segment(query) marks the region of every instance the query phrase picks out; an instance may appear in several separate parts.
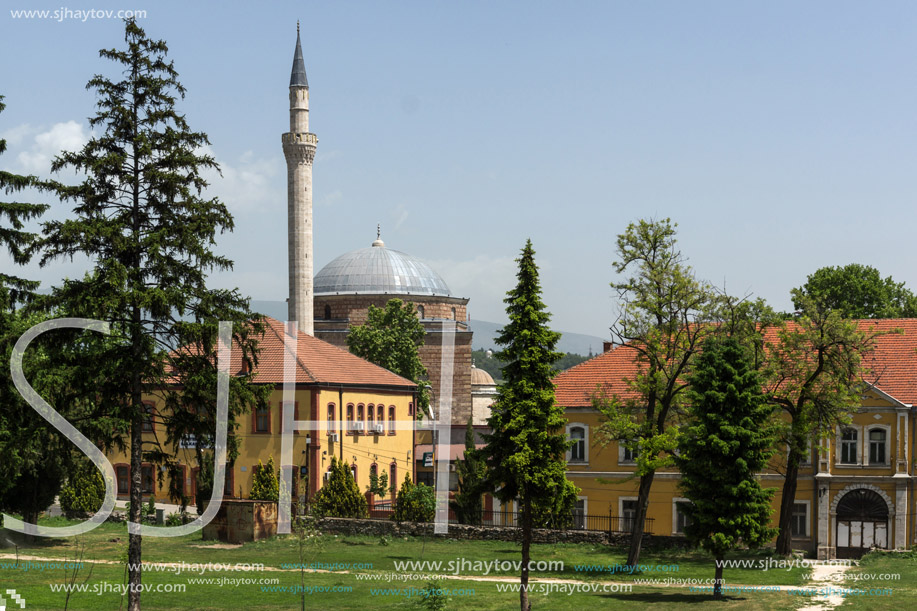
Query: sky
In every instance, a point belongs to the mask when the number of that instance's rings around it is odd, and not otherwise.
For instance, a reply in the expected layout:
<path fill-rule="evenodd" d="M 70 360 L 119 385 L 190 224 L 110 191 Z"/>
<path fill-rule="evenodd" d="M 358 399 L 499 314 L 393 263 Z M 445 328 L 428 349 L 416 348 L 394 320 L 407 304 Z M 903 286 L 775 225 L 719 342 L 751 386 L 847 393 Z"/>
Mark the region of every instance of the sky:
<path fill-rule="evenodd" d="M 505 322 L 503 296 L 515 284 L 515 260 L 528 237 L 533 242 L 554 329 L 607 337 L 617 309 L 611 287 L 616 236 L 641 217 L 677 221 L 679 246 L 698 276 L 734 294 L 763 297 L 779 310 L 791 309 L 789 293 L 819 267 L 861 262 L 917 289 L 917 266 L 913 265 L 917 144 L 917 4 L 906 2 L 648 2 L 446 1 L 210 3 L 93 0 L 91 4 L 12 0 L 0 11 L 0 90 L 8 109 L 0 115 L 0 136 L 8 140 L 0 168 L 47 177 L 54 154 L 86 143 L 96 98 L 84 85 L 95 73 L 117 76 L 112 63 L 99 58 L 98 49 L 123 46 L 123 24 L 115 18 L 81 17 L 76 10 L 145 10 L 138 22 L 152 39 L 165 39 L 187 94 L 179 106 L 194 130 L 206 132 L 223 175 L 212 174 L 208 193 L 224 200 L 235 218 L 236 232 L 219 237 L 217 250 L 235 261 L 234 271 L 212 275 L 213 286 L 239 289 L 256 300 L 283 300 L 286 296 L 286 169 L 279 138 L 289 127 L 287 90 L 299 19 L 310 89 L 310 128 L 319 138 L 313 182 L 316 271 L 343 252 L 371 245 L 379 223 L 387 246 L 430 262 L 457 296 L 468 297 L 471 319 Z M 19 271 L 48 285 L 81 274 L 88 264 L 77 259 Z M 18 10 L 50 10 L 51 18 L 13 16 Z M 49 200 L 55 219 L 69 214 L 70 206 Z"/>

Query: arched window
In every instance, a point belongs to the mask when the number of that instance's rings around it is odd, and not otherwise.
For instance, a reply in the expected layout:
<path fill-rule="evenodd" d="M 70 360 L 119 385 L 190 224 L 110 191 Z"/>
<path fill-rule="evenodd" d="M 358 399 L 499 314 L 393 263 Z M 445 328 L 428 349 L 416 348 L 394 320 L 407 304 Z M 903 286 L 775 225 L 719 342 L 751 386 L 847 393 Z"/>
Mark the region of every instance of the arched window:
<path fill-rule="evenodd" d="M 424 306 L 420 305 L 417 308 L 418 314 L 420 319 L 424 319 L 425 317 L 425 313 Z"/>
<path fill-rule="evenodd" d="M 857 464 L 857 449 L 858 433 L 856 429 L 848 427 L 844 429 L 841 436 L 840 447 L 841 454 L 840 459 L 840 463 L 845 464 Z"/>
<path fill-rule="evenodd" d="M 456 313 L 456 308 L 452 306 L 451 311 L 452 319 L 455 320 L 457 320 Z"/>
<path fill-rule="evenodd" d="M 364 422 L 364 404 L 358 404 L 357 409 L 357 414 L 356 429 L 358 434 L 365 433 Z"/>
<path fill-rule="evenodd" d="M 331 310 L 330 305 L 325 304 L 324 309 L 324 319 L 326 320 L 330 320 L 331 318 Z"/>
<path fill-rule="evenodd" d="M 374 418 L 375 411 L 373 403 L 367 406 L 367 433 L 374 433 L 375 416 Z"/>
<path fill-rule="evenodd" d="M 384 431 L 384 405 L 380 404 L 377 407 L 377 425 L 383 426 L 383 433 Z"/>
<path fill-rule="evenodd" d="M 395 406 L 389 406 L 389 422 L 388 435 L 395 435 L 395 417 L 396 411 Z"/>
<path fill-rule="evenodd" d="M 354 420 L 354 404 L 347 404 L 347 433 L 352 434 L 355 429 Z"/>
<path fill-rule="evenodd" d="M 330 435 L 335 432 L 336 428 L 335 423 L 335 406 L 333 403 L 329 403 L 327 409 L 327 434 Z"/>
<path fill-rule="evenodd" d="M 869 460 L 870 464 L 886 464 L 886 440 L 887 438 L 886 431 L 882 429 L 871 429 L 868 434 L 869 444 Z"/>
<path fill-rule="evenodd" d="M 350 466 L 350 468 L 351 474 L 355 482 L 357 481 L 357 467 L 355 463 Z"/>

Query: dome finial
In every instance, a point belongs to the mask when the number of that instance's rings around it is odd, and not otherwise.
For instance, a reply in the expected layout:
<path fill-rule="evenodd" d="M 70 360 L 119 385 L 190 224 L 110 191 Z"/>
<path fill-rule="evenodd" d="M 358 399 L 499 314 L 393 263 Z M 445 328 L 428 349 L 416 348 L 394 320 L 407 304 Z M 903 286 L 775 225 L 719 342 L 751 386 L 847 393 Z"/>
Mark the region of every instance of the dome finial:
<path fill-rule="evenodd" d="M 300 22 L 301 21 L 297 20 L 297 33 L 299 36 L 300 32 Z"/>
<path fill-rule="evenodd" d="M 381 224 L 377 224 L 377 238 L 372 244 L 373 247 L 384 247 L 384 243 L 381 239 Z"/>

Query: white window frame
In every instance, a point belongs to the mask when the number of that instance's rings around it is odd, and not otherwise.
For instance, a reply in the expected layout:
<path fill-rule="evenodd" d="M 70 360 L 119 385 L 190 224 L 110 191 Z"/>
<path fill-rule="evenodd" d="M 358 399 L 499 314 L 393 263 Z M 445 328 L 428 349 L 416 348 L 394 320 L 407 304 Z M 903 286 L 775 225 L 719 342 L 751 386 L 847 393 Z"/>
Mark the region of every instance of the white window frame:
<path fill-rule="evenodd" d="M 835 466 L 841 467 L 863 466 L 863 450 L 862 446 L 863 440 L 863 427 L 859 425 L 851 424 L 850 425 L 838 426 L 836 430 L 835 461 Z M 857 434 L 857 438 L 854 446 L 856 454 L 856 462 L 841 462 L 843 445 L 842 434 L 845 429 L 851 429 L 855 430 Z"/>
<path fill-rule="evenodd" d="M 692 504 L 689 499 L 681 497 L 673 497 L 672 502 L 672 535 L 678 536 L 682 536 L 686 533 L 678 530 L 678 504 L 683 503 Z"/>
<path fill-rule="evenodd" d="M 863 454 L 862 464 L 873 466 L 891 466 L 891 426 L 887 424 L 872 424 L 865 427 Z M 885 431 L 885 461 L 880 463 L 874 463 L 870 461 L 871 451 L 871 446 L 869 436 L 870 432 L 877 429 Z"/>
<path fill-rule="evenodd" d="M 631 501 L 638 502 L 640 497 L 632 496 L 623 496 L 618 498 L 618 507 L 619 527 L 623 525 L 623 521 L 625 518 L 623 511 L 624 503 L 626 501 Z M 635 526 L 635 521 L 631 527 Z M 622 531 L 625 532 L 633 532 L 631 531 Z M 635 520 L 635 516 L 633 519 Z"/>
<path fill-rule="evenodd" d="M 792 534 L 792 523 L 795 522 L 795 516 L 793 511 L 791 509 L 791 538 L 804 539 L 811 538 L 811 500 L 794 500 L 794 509 L 796 504 L 801 504 L 806 506 L 806 512 L 804 526 L 805 524 L 805 532 L 801 535 L 796 535 Z"/>
<path fill-rule="evenodd" d="M 618 452 L 618 461 L 619 465 L 636 465 L 636 459 L 625 459 L 625 451 L 628 449 L 624 447 L 622 440 L 617 440 Z M 639 446 L 635 451 L 639 457 Z"/>
<path fill-rule="evenodd" d="M 578 496 L 576 501 L 582 501 L 583 503 L 582 526 L 581 530 L 585 530 L 587 525 L 588 507 L 588 497 L 584 496 Z M 574 519 L 574 526 L 575 524 L 575 517 Z"/>
<path fill-rule="evenodd" d="M 578 422 L 571 422 L 566 427 L 566 435 L 568 440 L 572 440 L 571 433 L 572 429 L 576 428 L 580 428 L 584 430 L 583 444 L 584 448 L 583 455 L 584 456 L 583 460 L 578 460 L 574 461 L 572 458 L 573 448 L 569 448 L 566 452 L 566 460 L 569 464 L 576 465 L 588 465 L 589 461 L 589 428 L 586 424 Z"/>

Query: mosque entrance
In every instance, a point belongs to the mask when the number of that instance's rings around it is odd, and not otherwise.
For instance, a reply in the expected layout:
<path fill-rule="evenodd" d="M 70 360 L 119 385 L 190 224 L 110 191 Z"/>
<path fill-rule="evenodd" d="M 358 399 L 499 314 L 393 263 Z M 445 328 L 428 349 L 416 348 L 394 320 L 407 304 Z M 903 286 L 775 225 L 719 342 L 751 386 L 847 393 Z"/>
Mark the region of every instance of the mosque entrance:
<path fill-rule="evenodd" d="M 837 505 L 836 558 L 858 559 L 872 548 L 888 549 L 888 507 L 883 498 L 874 491 L 866 489 L 858 489 L 848 492 Z"/>

